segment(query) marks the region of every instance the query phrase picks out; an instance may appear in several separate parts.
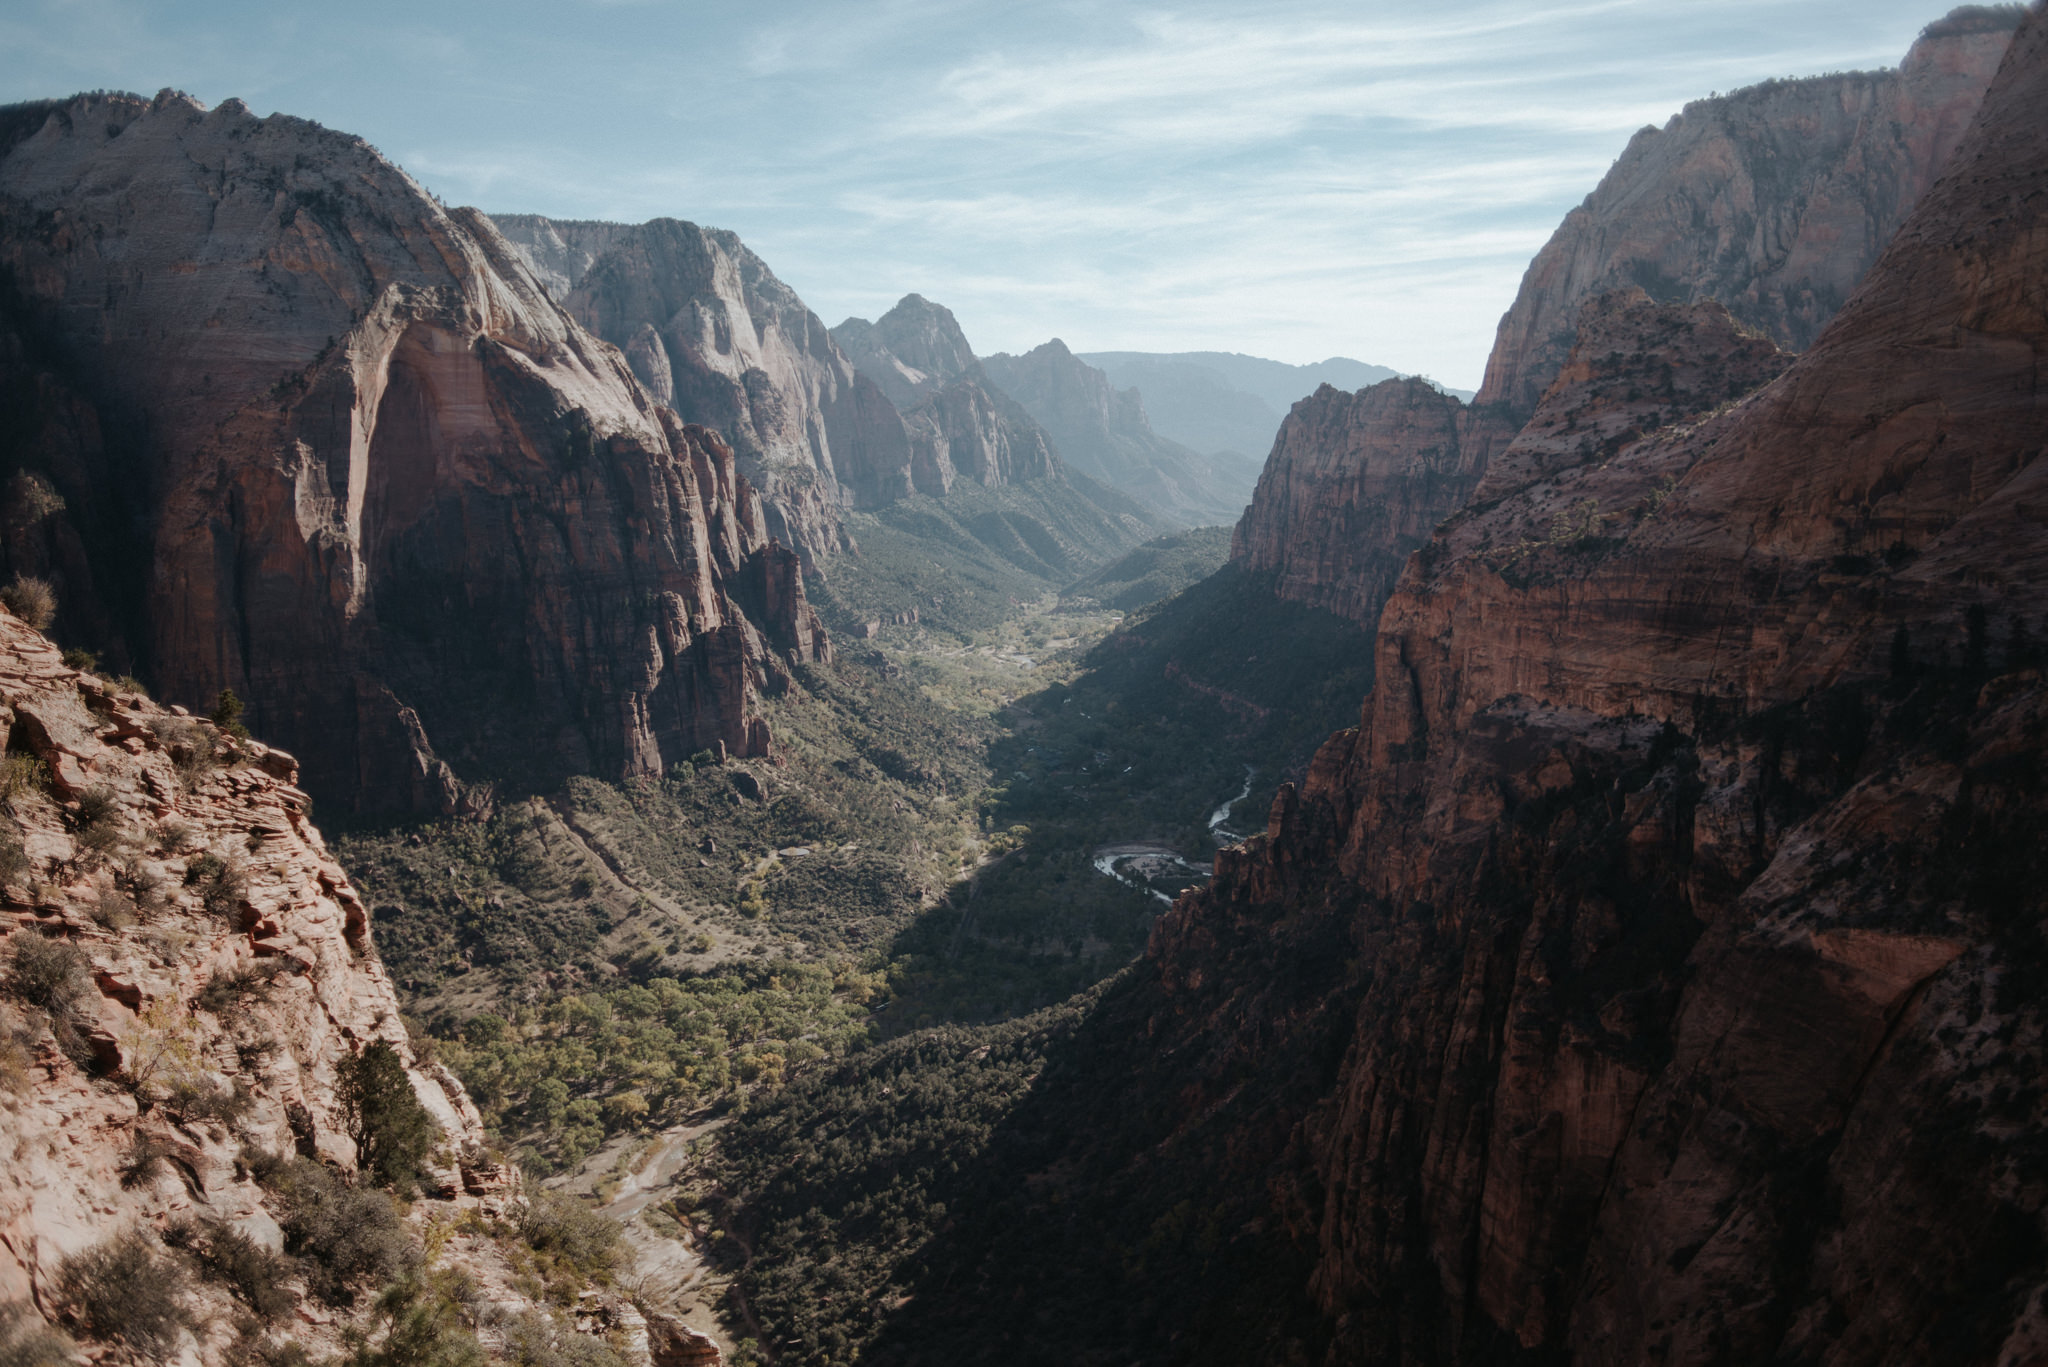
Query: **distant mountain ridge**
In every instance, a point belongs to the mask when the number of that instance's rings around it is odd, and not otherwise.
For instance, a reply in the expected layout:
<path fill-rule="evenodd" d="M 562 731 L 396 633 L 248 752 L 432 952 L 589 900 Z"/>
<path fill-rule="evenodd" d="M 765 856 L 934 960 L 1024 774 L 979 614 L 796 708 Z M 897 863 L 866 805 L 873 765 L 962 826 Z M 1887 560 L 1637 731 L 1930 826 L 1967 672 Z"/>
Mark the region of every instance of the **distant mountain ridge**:
<path fill-rule="evenodd" d="M 1230 454 L 1205 455 L 1159 434 L 1151 425 L 1140 392 L 1115 386 L 1104 372 L 1080 360 L 1059 338 L 1021 355 L 998 354 L 983 359 L 984 371 L 1053 435 L 1064 458 L 1075 467 L 1130 494 L 1179 525 L 1207 525 L 1234 520 L 1245 508 L 1258 475 L 1257 461 Z"/>
<path fill-rule="evenodd" d="M 1163 435 L 1203 452 L 1226 451 L 1258 459 L 1271 448 L 1282 420 L 1295 404 L 1325 385 L 1350 393 L 1401 375 L 1397 370 L 1340 356 L 1301 366 L 1235 352 L 1195 351 L 1172 353 L 1105 351 L 1080 354 L 1082 360 L 1104 371 L 1117 386 L 1138 388 L 1155 429 Z M 1473 392 L 1435 386 L 1448 394 L 1469 401 Z"/>

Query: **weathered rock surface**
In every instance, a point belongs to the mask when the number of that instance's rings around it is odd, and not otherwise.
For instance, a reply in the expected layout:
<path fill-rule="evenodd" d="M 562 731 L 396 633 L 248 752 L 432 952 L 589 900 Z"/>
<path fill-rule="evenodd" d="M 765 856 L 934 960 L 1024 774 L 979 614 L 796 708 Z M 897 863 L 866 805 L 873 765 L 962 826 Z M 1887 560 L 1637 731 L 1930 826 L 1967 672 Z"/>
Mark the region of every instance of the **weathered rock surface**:
<path fill-rule="evenodd" d="M 291 756 L 252 741 L 231 741 L 214 728 L 64 666 L 50 642 L 0 610 L 0 715 L 11 756 L 36 756 L 49 772 L 49 790 L 18 786 L 0 817 L 0 836 L 19 841 L 24 858 L 0 888 L 0 966 L 11 965 L 23 936 L 69 944 L 89 965 L 61 1025 L 86 1048 L 62 1049 L 46 1015 L 6 992 L 0 999 L 0 1303 L 24 1301 L 54 1314 L 54 1275 L 62 1258 L 131 1228 L 160 1229 L 183 1217 L 225 1222 L 274 1247 L 280 1229 L 244 1159 L 245 1145 L 289 1155 L 296 1149 L 352 1172 L 357 1158 L 336 1097 L 337 1065 L 375 1040 L 389 1043 L 405 1062 L 414 1091 L 442 1127 L 441 1160 L 465 1183 L 488 1176 L 479 1116 L 451 1073 L 413 1057 L 392 986 L 374 952 L 367 911 L 310 820 Z M 195 1347 L 206 1364 L 235 1361 L 226 1306 Z M 205 902 L 214 880 L 200 876 L 209 857 L 233 872 L 228 894 Z"/>
<path fill-rule="evenodd" d="M 989 381 L 952 313 L 943 307 L 911 293 L 875 323 L 851 317 L 833 330 L 833 337 L 902 412 L 912 454 L 904 490 L 942 497 L 961 476 L 988 487 L 1067 477 L 1045 430 L 1015 401 Z"/>
<path fill-rule="evenodd" d="M 1466 406 L 1422 380 L 1396 378 L 1349 395 L 1326 384 L 1295 405 L 1281 427 L 1253 498 L 1233 532 L 1231 558 L 1255 573 L 1272 575 L 1277 595 L 1371 625 L 1411 552 L 1423 544 L 1440 521 L 1466 502 L 1485 467 L 1485 446 L 1468 440 L 1475 423 Z"/>
<path fill-rule="evenodd" d="M 687 420 L 720 431 L 738 454 L 743 471 L 762 493 L 769 531 L 813 564 L 851 546 L 837 514 L 841 506 L 884 504 L 903 492 L 910 463 L 909 441 L 887 397 L 857 372 L 814 313 L 735 234 L 666 218 L 630 226 L 501 214 L 493 220 L 547 276 L 565 308 L 591 332 L 620 346 L 643 385 Z"/>
<path fill-rule="evenodd" d="M 914 293 L 907 295 L 875 322 L 851 317 L 832 329 L 832 335 L 858 369 L 869 376 L 902 411 L 912 409 L 959 376 L 978 369 L 979 363 L 952 312 Z"/>
<path fill-rule="evenodd" d="M 717 436 L 677 421 L 635 382 L 624 357 L 565 315 L 482 214 L 446 210 L 363 142 L 290 117 L 255 118 L 236 100 L 211 111 L 169 92 L 153 101 L 104 95 L 10 110 L 0 137 L 0 257 L 10 283 L 7 384 L 47 398 L 9 437 L 13 457 L 52 480 L 69 506 L 40 533 L 55 560 L 72 534 L 89 552 L 93 582 L 60 567 L 66 626 L 108 624 L 82 643 L 136 663 L 163 694 L 197 701 L 231 686 L 249 703 L 248 723 L 301 755 L 311 790 L 346 807 L 456 808 L 469 781 L 516 773 L 533 782 L 566 772 L 645 773 L 718 740 L 743 753 L 763 739 L 750 703 L 784 668 L 762 632 L 817 652 L 822 638 L 799 593 L 780 597 L 783 620 L 752 622 L 733 603 L 734 576 L 770 547 L 759 504 Z"/>
<path fill-rule="evenodd" d="M 1149 426 L 1138 391 L 1114 389 L 1102 372 L 1078 360 L 1062 341 L 1055 339 L 1020 356 L 1000 354 L 982 359 L 983 370 L 996 387 L 1017 401 L 1051 435 L 1061 458 L 1074 468 L 1133 497 L 1175 525 L 1212 525 L 1231 521 L 1243 511 L 1247 491 L 1241 486 L 1238 462 L 1210 458 L 1159 436 Z"/>
<path fill-rule="evenodd" d="M 1613 443 L 1689 412 L 1642 397 L 1665 387 L 1712 402 L 1737 397 L 1725 380 L 1698 374 L 1665 375 L 1653 357 L 1633 372 L 1607 364 L 1607 397 L 1584 396 L 1603 412 L 1550 411 L 1559 431 L 1522 431 L 1579 346 L 1582 310 L 1624 290 L 1642 290 L 1652 303 L 1719 303 L 1744 327 L 1791 351 L 1808 347 L 1942 168 L 1981 100 L 2019 11 L 1965 10 L 1928 29 L 1898 70 L 1773 82 L 1689 105 L 1662 130 L 1643 129 L 1585 204 L 1572 211 L 1526 273 L 1517 299 L 1501 323 L 1483 387 L 1469 408 L 1415 386 L 1315 394 L 1287 418 L 1233 539 L 1233 559 L 1275 577 L 1277 594 L 1373 624 L 1404 558 L 1470 495 L 1496 497 L 1557 452 Z M 1693 347 L 1695 363 L 1724 364 L 1760 383 L 1771 376 L 1716 344 Z M 1488 467 L 1513 442 L 1519 442 L 1516 471 L 1489 477 Z"/>
<path fill-rule="evenodd" d="M 1660 302 L 1720 301 L 1741 321 L 1796 352 L 1810 346 L 1944 167 L 1975 112 L 2021 12 L 2018 6 L 1969 7 L 1930 27 L 1897 69 L 1775 81 L 1692 103 L 1662 127 L 1640 130 L 1587 201 L 1571 212 L 1529 268 L 1514 304 L 1503 318 L 1476 404 L 1501 404 L 1517 422 L 1531 412 L 1563 363 L 1576 335 L 1578 309 L 1589 299 L 1623 286 L 1641 286 Z"/>
<path fill-rule="evenodd" d="M 1752 399 L 1606 450 L 1612 410 L 1688 329 L 1736 339 L 1717 310 L 1670 310 L 1625 297 L 1589 321 L 1497 500 L 1476 502 L 1413 559 L 1381 620 L 1377 683 L 1358 728 L 1331 738 L 1302 786 L 1276 797 L 1266 835 L 1218 857 L 1216 883 L 1163 917 L 1152 944 L 1151 1050 L 1204 1065 L 1158 1085 L 1176 1131 L 1144 1154 L 1208 1153 L 1208 1183 L 1265 1182 L 1274 1241 L 1302 1259 L 1327 1362 L 2035 1362 L 2048 1347 L 2042 943 L 2048 703 L 2038 655 L 2048 561 L 2040 435 L 2048 415 L 2048 197 L 2048 21 L 2025 25 L 1957 157 L 1814 347 Z M 1741 346 L 1713 385 L 1783 361 Z M 1597 448 L 1557 444 L 1575 413 Z M 1600 349 L 1621 327 L 1645 338 L 1641 351 Z"/>

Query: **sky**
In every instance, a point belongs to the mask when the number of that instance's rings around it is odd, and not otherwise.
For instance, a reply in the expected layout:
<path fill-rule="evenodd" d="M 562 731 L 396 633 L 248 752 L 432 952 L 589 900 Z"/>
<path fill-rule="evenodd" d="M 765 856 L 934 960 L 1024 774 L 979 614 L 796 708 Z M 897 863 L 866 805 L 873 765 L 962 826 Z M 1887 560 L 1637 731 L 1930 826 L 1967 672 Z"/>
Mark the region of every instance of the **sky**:
<path fill-rule="evenodd" d="M 1472 389 L 1527 262 L 1643 124 L 1662 124 L 1689 100 L 1773 77 L 1896 65 L 1919 30 L 1948 6 L 1899 0 L 1253 0 L 1149 4 L 1012 0 L 354 0 L 9 0 L 0 10 L 0 102 L 103 89 L 183 89 L 210 105 L 231 97 L 361 135 L 445 199 L 494 211 L 634 221 L 665 215 L 734 230 L 827 321 L 876 316 L 913 290 L 952 308 L 978 353 L 1024 350 L 1057 335 L 1075 350 L 1233 350 L 1301 364 L 1340 354 Z"/>

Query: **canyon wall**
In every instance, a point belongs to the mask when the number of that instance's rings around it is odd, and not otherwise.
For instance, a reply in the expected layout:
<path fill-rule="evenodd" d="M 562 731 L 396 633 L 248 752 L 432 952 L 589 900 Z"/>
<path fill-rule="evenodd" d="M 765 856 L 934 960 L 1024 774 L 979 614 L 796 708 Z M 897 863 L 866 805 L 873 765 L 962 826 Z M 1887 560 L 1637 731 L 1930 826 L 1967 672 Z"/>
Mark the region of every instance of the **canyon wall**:
<path fill-rule="evenodd" d="M 2048 1357 L 2048 892 L 2047 466 L 2048 200 L 2048 16 L 2033 10 L 1950 164 L 1813 347 L 1794 359 L 1716 305 L 1610 292 L 1580 316 L 1575 349 L 1482 492 L 1410 558 L 1378 624 L 1375 685 L 1359 717 L 1273 798 L 1263 834 L 1217 853 L 1214 881 L 1161 915 L 1141 965 L 1103 991 L 990 1143 L 1001 1164 L 920 1258 L 926 1273 L 869 1354 L 875 1363 L 998 1362 L 1027 1356 L 1205 1364 L 1829 1364 L 1833 1367 L 2035 1363 Z"/>
<path fill-rule="evenodd" d="M 1067 478 L 1049 436 L 1018 403 L 989 381 L 952 313 L 943 307 L 912 293 L 874 322 L 851 317 L 832 331 L 862 373 L 872 379 L 901 411 L 912 451 L 905 489 L 941 497 L 963 476 L 989 488 L 1047 478 Z"/>
<path fill-rule="evenodd" d="M 1663 303 L 1717 302 L 1737 323 L 1795 351 L 1809 346 L 1943 167 L 1979 103 L 2019 16 L 2017 8 L 1961 10 L 1926 31 L 1897 70 L 1773 82 L 1690 104 L 1663 128 L 1640 131 L 1586 203 L 1571 212 L 1526 273 L 1516 301 L 1501 322 L 1483 387 L 1470 406 L 1411 383 L 1388 381 L 1353 395 L 1319 391 L 1288 416 L 1233 539 L 1233 560 L 1274 577 L 1278 594 L 1373 624 L 1404 558 L 1475 491 L 1488 466 L 1520 433 L 1580 340 L 1580 313 L 1594 301 L 1634 288 Z M 1637 403 L 1625 428 L 1660 420 L 1657 405 Z"/>
<path fill-rule="evenodd" d="M 1720 337 L 1728 389 L 1785 362 L 1711 306 L 1661 307 L 1637 295 L 1580 324 L 1577 348 L 1488 492 L 1413 557 L 1381 619 L 1376 684 L 1358 728 L 1331 738 L 1301 786 L 1281 790 L 1263 836 L 1219 855 L 1213 888 L 1182 899 L 1154 934 L 1149 1041 L 1167 1057 L 1242 1060 L 1177 1080 L 1171 1106 L 1187 1132 L 1234 1125 L 1235 1180 L 1262 1180 L 1326 1332 L 1324 1361 L 2018 1363 L 2048 1353 L 2040 1136 L 2048 1131 L 2040 970 L 2047 693 L 2039 666 L 2048 542 L 2040 512 L 2048 276 L 2047 22 L 2024 27 L 1957 156 L 1814 347 L 1755 395 L 1631 439 L 1601 417 L 1681 335 Z M 1321 1085 L 1288 1047 L 1320 1031 L 1341 1047 Z"/>
<path fill-rule="evenodd" d="M 0 1301 L 56 1321 L 75 1313 L 59 1282 L 63 1261 L 132 1230 L 225 1229 L 278 1249 L 283 1209 L 252 1172 L 249 1153 L 306 1154 L 351 1174 L 360 1160 L 337 1089 L 340 1064 L 379 1041 L 395 1049 L 414 1093 L 438 1125 L 426 1206 L 499 1202 L 516 1192 L 511 1171 L 486 1159 L 480 1118 L 452 1074 L 413 1055 L 391 984 L 373 950 L 368 912 L 310 821 L 292 758 L 64 665 L 55 647 L 11 615 L 0 611 L 0 724 L 7 728 L 10 769 L 0 844 L 0 1152 Z M 249 1361 L 250 1342 L 231 1327 L 244 1315 L 217 1285 L 197 1288 L 208 1314 L 188 1346 L 204 1364 Z M 339 1348 L 336 1315 L 311 1306 L 293 1335 L 311 1347 Z M 298 1305 L 306 1293 L 295 1281 L 273 1290 Z"/>
<path fill-rule="evenodd" d="M 199 702 L 230 686 L 248 703 L 248 724 L 302 756 L 309 790 L 346 808 L 450 811 L 478 801 L 471 780 L 652 772 L 709 744 L 758 754 L 768 742 L 752 699 L 783 679 L 789 650 L 814 659 L 826 649 L 800 588 L 773 598 L 782 617 L 755 622 L 736 606 L 731 586 L 757 557 L 773 554 L 758 500 L 716 434 L 681 423 L 635 380 L 626 358 L 565 315 L 482 214 L 447 210 L 364 142 L 285 116 L 257 119 L 236 100 L 211 110 L 169 91 L 154 100 L 104 95 L 11 109 L 0 132 L 0 245 L 9 391 L 39 398 L 4 434 L 10 465 L 46 478 L 65 503 L 9 548 L 59 577 L 59 633 L 140 671 L 165 695 Z M 89 581 L 69 560 L 74 541 L 93 567 Z"/>
<path fill-rule="evenodd" d="M 1476 404 L 1500 404 L 1517 420 L 1532 411 L 1572 346 L 1578 309 L 1586 300 L 1623 286 L 1641 286 L 1660 302 L 1720 301 L 1741 321 L 1795 352 L 1809 347 L 1943 169 L 1979 104 L 2022 11 L 2017 5 L 1967 7 L 1928 28 L 1896 69 L 1781 80 L 1690 103 L 1663 127 L 1640 130 L 1592 194 L 1568 215 L 1528 269 L 1514 303 L 1502 319 Z"/>

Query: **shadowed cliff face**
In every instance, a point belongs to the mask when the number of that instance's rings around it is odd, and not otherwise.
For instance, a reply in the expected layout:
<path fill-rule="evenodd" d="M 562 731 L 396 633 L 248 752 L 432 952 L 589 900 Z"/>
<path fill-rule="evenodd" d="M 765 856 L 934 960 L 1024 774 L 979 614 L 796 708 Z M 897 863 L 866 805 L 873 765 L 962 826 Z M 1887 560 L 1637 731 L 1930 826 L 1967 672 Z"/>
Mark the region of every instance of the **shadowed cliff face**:
<path fill-rule="evenodd" d="M 2048 767 L 2043 430 L 2048 430 L 2047 19 L 2033 13 L 1955 158 L 1823 336 L 1796 361 L 1734 326 L 1724 309 L 1611 294 L 1581 318 L 1576 349 L 1490 487 L 1410 559 L 1379 623 L 1375 685 L 1360 718 L 1274 798 L 1264 834 L 1217 855 L 1215 881 L 1161 917 L 1144 960 L 1057 1051 L 996 1142 L 1006 1167 L 918 1264 L 929 1271 L 869 1354 L 875 1362 L 1003 1362 L 1030 1355 L 1110 1362 L 1455 1364 L 2022 1363 L 2048 1353 L 2048 1068 Z"/>
<path fill-rule="evenodd" d="M 742 469 L 761 492 L 768 530 L 812 564 L 852 545 L 837 515 L 842 505 L 876 506 L 901 495 L 911 461 L 908 439 L 888 399 L 847 360 L 815 313 L 732 233 L 665 218 L 638 225 L 555 221 L 528 215 L 499 215 L 494 221 L 537 267 L 568 311 L 591 332 L 619 346 L 648 391 L 688 420 L 722 432 L 739 456 Z"/>
<path fill-rule="evenodd" d="M 636 384 L 622 355 L 568 319 L 481 214 L 446 211 L 364 143 L 291 118 L 256 119 L 234 100 L 212 112 L 169 94 L 155 101 L 100 96 L 13 111 L 0 164 L 0 248 L 20 368 L 53 402 L 9 433 L 13 460 L 47 474 L 71 506 L 60 516 L 91 551 L 100 580 L 61 586 L 82 622 L 99 612 L 119 641 L 168 695 L 198 701 L 229 685 L 248 701 L 251 726 L 302 755 L 312 789 L 344 807 L 450 809 L 473 777 L 646 772 L 713 742 L 758 752 L 766 739 L 748 704 L 781 670 L 763 629 L 808 656 L 824 648 L 800 591 L 777 598 L 788 616 L 755 625 L 733 604 L 733 578 L 768 549 L 757 501 L 715 435 L 679 423 Z M 56 383 L 92 410 L 94 428 L 65 418 Z"/>
<path fill-rule="evenodd" d="M 1958 156 L 1812 351 L 1754 397 L 1611 448 L 1603 406 L 1683 330 L 1727 333 L 1726 318 L 1618 299 L 1581 324 L 1577 349 L 1491 490 L 1411 561 L 1381 620 L 1377 685 L 1358 728 L 1326 744 L 1300 790 L 1282 789 L 1265 836 L 1219 857 L 1213 889 L 1184 899 L 1155 932 L 1152 1039 L 1168 1055 L 1240 1058 L 1225 1077 L 1277 1066 L 1307 1020 L 1348 1022 L 1342 1062 L 1319 1102 L 1234 1123 L 1269 1138 L 1264 1176 L 1331 1332 L 1330 1361 L 1570 1360 L 1585 1363 L 2030 1361 L 2044 1349 L 2042 1001 L 2044 754 L 2048 700 L 2038 665 L 2048 550 L 2040 509 L 2048 320 L 2047 141 L 2048 23 L 2024 28 Z M 1345 958 L 1341 986 L 1312 1002 L 1287 996 L 1304 953 Z M 1175 1108 L 1196 1133 L 1228 1102 L 1224 1081 L 1183 1077 Z M 1731 332 L 1730 389 L 1783 362 Z M 1592 446 L 1558 445 L 1575 414 Z"/>

